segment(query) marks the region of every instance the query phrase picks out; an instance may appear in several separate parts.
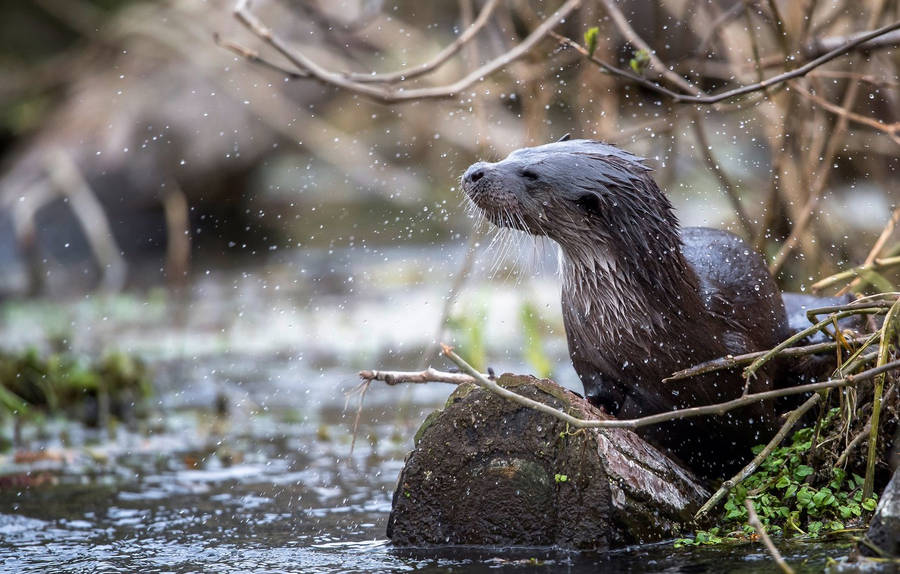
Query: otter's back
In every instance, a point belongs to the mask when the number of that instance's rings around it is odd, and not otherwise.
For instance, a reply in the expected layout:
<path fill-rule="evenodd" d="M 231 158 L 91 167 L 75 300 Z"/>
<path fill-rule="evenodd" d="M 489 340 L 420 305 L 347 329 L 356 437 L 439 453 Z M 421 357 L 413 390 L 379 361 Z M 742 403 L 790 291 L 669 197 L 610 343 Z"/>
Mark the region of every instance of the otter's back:
<path fill-rule="evenodd" d="M 788 323 L 780 291 L 772 278 L 762 257 L 739 237 L 729 232 L 716 229 L 695 227 L 682 229 L 683 254 L 697 275 L 703 303 L 708 312 L 727 326 L 725 332 L 725 343 L 730 353 L 740 354 L 769 348 L 779 343 L 788 334 Z"/>

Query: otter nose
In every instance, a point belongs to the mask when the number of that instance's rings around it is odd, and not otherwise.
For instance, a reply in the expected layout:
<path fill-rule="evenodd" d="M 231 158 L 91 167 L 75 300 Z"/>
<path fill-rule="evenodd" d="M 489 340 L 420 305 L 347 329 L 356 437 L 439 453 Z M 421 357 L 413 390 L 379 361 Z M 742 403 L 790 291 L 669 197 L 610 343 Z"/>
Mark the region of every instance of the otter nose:
<path fill-rule="evenodd" d="M 463 178 L 466 183 L 474 183 L 484 177 L 487 167 L 484 162 L 478 162 L 469 167 L 465 173 Z"/>

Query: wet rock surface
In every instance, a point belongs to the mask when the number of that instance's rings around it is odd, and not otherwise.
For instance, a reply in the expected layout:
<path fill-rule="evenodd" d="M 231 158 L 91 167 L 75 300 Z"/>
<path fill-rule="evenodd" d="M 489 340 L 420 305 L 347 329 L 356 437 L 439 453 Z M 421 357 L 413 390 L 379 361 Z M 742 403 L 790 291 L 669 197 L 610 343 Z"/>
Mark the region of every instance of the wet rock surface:
<path fill-rule="evenodd" d="M 417 434 L 415 448 L 408 457 L 397 486 L 388 525 L 388 536 L 396 546 L 457 545 L 550 546 L 587 550 L 605 550 L 637 542 L 647 542 L 677 535 L 709 494 L 692 476 L 632 432 L 624 429 L 575 429 L 553 417 L 522 406 L 471 385 L 462 385 L 450 396 L 444 409 L 429 416 Z M 525 396 L 562 409 L 579 418 L 603 418 L 607 417 L 579 396 L 549 381 L 523 376 L 503 375 L 498 383 Z"/>
<path fill-rule="evenodd" d="M 895 558 L 900 557 L 900 470 L 895 470 L 892 478 L 884 490 L 879 500 L 875 515 L 865 536 L 870 543 L 886 554 Z M 865 545 L 861 545 L 860 550 L 863 555 L 872 556 L 879 555 L 875 550 Z"/>

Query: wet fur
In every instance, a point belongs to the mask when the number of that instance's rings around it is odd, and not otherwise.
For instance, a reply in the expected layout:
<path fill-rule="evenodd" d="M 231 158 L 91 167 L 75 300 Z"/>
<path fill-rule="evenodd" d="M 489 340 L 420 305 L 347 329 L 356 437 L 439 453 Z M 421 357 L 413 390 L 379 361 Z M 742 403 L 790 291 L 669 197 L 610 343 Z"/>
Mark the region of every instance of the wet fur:
<path fill-rule="evenodd" d="M 663 378 L 677 370 L 724 355 L 750 352 L 772 347 L 790 332 L 782 298 L 762 259 L 736 236 L 724 231 L 702 228 L 681 229 L 669 200 L 656 185 L 642 159 L 618 148 L 592 140 L 574 140 L 518 150 L 499 162 L 473 164 L 463 177 L 463 188 L 474 206 L 493 224 L 551 238 L 559 247 L 563 314 L 571 358 L 590 400 L 620 418 L 632 418 L 670 410 L 718 402 L 739 397 L 744 383 L 736 369 L 671 383 L 661 383 Z M 642 435 L 663 447 L 704 476 L 717 476 L 738 466 L 753 447 L 772 433 L 774 417 L 770 403 L 761 403 L 721 417 L 696 418 L 644 428 Z M 756 393 L 772 387 L 772 376 L 764 371 L 751 384 Z"/>

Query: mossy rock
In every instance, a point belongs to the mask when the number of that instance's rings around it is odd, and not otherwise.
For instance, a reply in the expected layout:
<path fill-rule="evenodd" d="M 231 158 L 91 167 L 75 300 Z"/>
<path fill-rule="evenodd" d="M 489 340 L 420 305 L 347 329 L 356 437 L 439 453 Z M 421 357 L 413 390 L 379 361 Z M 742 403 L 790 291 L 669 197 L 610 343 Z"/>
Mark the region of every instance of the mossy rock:
<path fill-rule="evenodd" d="M 395 493 L 387 534 L 397 546 L 450 545 L 554 546 L 566 548 L 602 550 L 630 543 L 674 536 L 707 494 L 688 474 L 628 430 L 571 429 L 564 422 L 471 385 L 460 385 L 441 410 L 431 414 L 417 432 L 415 449 L 408 457 Z M 498 384 L 584 419 L 606 417 L 582 398 L 550 381 L 524 376 L 503 375 Z"/>

